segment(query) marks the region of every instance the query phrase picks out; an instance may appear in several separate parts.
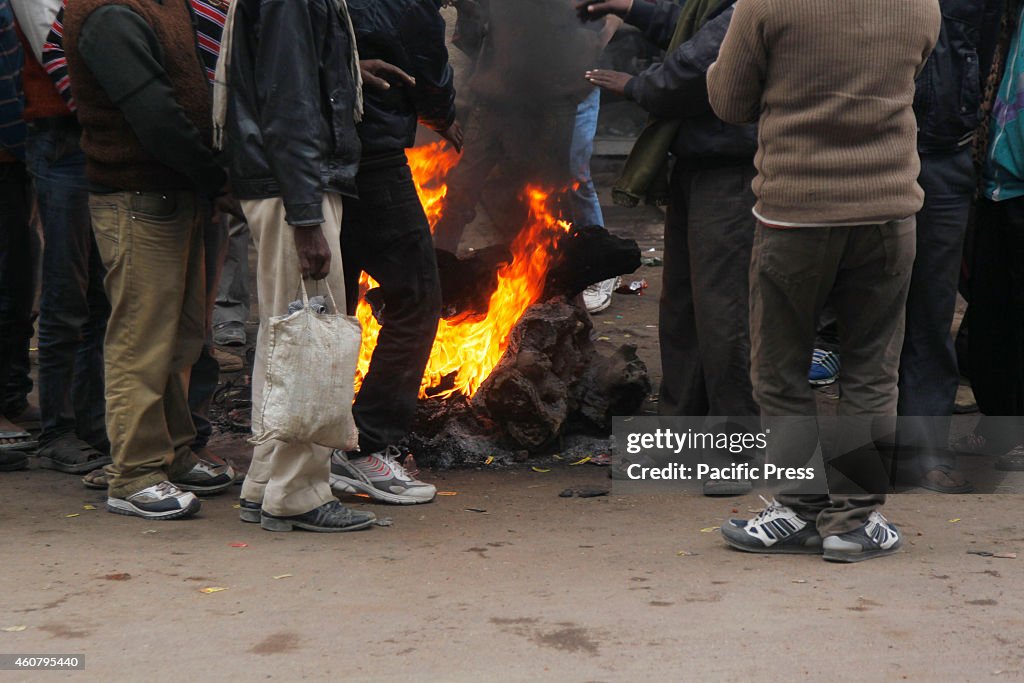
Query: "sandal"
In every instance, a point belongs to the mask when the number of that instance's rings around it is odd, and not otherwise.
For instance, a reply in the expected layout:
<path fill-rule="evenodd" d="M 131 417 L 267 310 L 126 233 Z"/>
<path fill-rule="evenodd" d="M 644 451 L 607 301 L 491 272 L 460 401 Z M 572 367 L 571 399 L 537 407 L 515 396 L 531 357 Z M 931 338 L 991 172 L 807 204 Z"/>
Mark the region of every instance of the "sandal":
<path fill-rule="evenodd" d="M 996 462 L 995 469 L 1002 471 L 1024 471 L 1024 445 L 1018 445 L 1005 454 L 999 456 Z"/>
<path fill-rule="evenodd" d="M 962 474 L 950 468 L 940 466 L 932 469 L 925 473 L 917 483 L 918 487 L 945 494 L 971 493 L 974 489 L 973 484 L 965 479 Z"/>
<path fill-rule="evenodd" d="M 109 485 L 110 476 L 103 468 L 99 468 L 88 473 L 82 479 L 82 483 L 86 488 L 100 490 L 107 490 Z"/>
<path fill-rule="evenodd" d="M 39 467 L 72 474 L 85 474 L 111 463 L 111 458 L 103 454 L 85 442 L 71 435 L 66 435 L 60 437 L 40 448 L 38 452 Z"/>
<path fill-rule="evenodd" d="M 17 431 L 11 430 L 0 431 L 0 450 L 29 451 L 33 450 L 38 446 L 38 442 L 32 438 L 30 433 L 22 429 L 18 429 Z M 11 440 L 11 443 L 3 443 L 7 440 Z"/>

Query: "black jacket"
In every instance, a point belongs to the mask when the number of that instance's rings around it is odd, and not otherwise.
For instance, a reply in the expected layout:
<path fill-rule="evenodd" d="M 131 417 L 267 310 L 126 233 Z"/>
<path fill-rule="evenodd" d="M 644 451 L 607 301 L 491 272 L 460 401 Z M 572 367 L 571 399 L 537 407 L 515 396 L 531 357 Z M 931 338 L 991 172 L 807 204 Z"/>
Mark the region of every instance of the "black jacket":
<path fill-rule="evenodd" d="M 230 94 L 226 127 L 228 168 L 234 193 L 239 199 L 283 198 L 288 223 L 297 226 L 322 224 L 322 200 L 324 191 L 356 196 L 355 181 L 360 155 L 360 145 L 353 115 L 355 91 L 350 62 L 350 38 L 339 16 L 334 0 L 237 0 L 229 80 Z"/>
<path fill-rule="evenodd" d="M 914 107 L 918 123 L 918 144 L 920 152 L 933 153 L 952 152 L 969 143 L 977 126 L 983 81 L 991 63 L 992 51 L 997 40 L 1004 0 L 939 0 L 943 18 L 938 43 L 917 80 Z"/>
<path fill-rule="evenodd" d="M 416 79 L 416 87 L 394 87 L 388 90 L 365 89 L 365 110 L 359 133 L 362 142 L 364 159 L 398 152 L 414 144 L 417 122 L 439 132 L 446 130 L 455 120 L 455 94 L 453 73 L 445 44 L 445 23 L 439 12 L 440 0 L 347 0 L 356 35 L 361 59 L 382 59 L 401 68 Z"/>
<path fill-rule="evenodd" d="M 716 60 L 733 12 L 733 2 L 726 1 L 717 9 L 691 39 L 666 56 L 663 63 L 653 66 L 628 82 L 624 94 L 656 117 L 683 119 L 671 151 L 682 164 L 696 166 L 718 166 L 751 163 L 757 148 L 757 124 L 737 126 L 725 123 L 714 114 L 708 100 L 706 77 L 708 68 Z M 668 47 L 681 11 L 680 6 L 666 0 L 636 0 L 626 20 L 641 29 L 646 38 L 663 49 Z"/>

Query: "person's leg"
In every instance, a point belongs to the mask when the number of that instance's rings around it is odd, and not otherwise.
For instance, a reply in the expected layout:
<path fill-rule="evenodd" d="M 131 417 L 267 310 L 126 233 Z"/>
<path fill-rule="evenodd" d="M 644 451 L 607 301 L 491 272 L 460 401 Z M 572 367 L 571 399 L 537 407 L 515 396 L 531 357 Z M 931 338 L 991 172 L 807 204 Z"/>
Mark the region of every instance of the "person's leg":
<path fill-rule="evenodd" d="M 709 405 L 699 351 L 696 324 L 689 238 L 688 238 L 692 173 L 677 166 L 672 173 L 670 199 L 665 220 L 663 282 L 659 305 L 659 335 L 661 360 L 663 375 L 659 391 L 658 414 L 665 416 L 703 416 L 708 414 Z"/>
<path fill-rule="evenodd" d="M 840 379 L 843 389 L 839 412 L 843 435 L 849 440 L 838 443 L 841 449 L 850 453 L 850 444 L 866 444 L 854 455 L 861 460 L 855 465 L 862 478 L 863 493 L 833 493 L 831 506 L 818 516 L 818 530 L 826 540 L 863 529 L 874 522 L 873 514 L 885 501 L 885 473 L 880 454 L 871 445 L 874 441 L 872 427 L 880 422 L 893 425 L 897 407 L 899 360 L 903 343 L 906 315 L 905 305 L 916 251 L 915 217 L 899 221 L 848 228 L 849 239 L 832 294 L 844 350 Z M 886 526 L 879 526 L 879 542 L 883 551 L 895 550 L 899 543 L 898 536 L 889 536 Z"/>
<path fill-rule="evenodd" d="M 699 354 L 709 406 L 708 413 L 714 416 L 756 416 L 759 409 L 753 397 L 750 375 L 749 276 L 755 223 L 752 211 L 755 200 L 750 184 L 755 173 L 752 165 L 695 172 L 691 186 L 688 237 L 695 324 Z"/>
<path fill-rule="evenodd" d="M 216 293 L 216 303 L 213 312 L 213 341 L 218 344 L 244 345 L 246 340 L 244 325 L 248 321 L 250 310 L 249 279 L 249 248 L 251 239 L 248 224 L 244 221 L 233 216 L 227 216 L 228 243 L 220 280 Z"/>
<path fill-rule="evenodd" d="M 964 487 L 963 477 L 952 479 L 955 460 L 948 450 L 949 418 L 953 412 L 959 380 L 958 363 L 951 333 L 963 254 L 963 244 L 975 186 L 970 149 L 950 155 L 922 155 L 919 182 L 925 192 L 925 204 L 917 216 L 917 249 L 906 305 L 906 329 L 899 363 L 898 400 L 899 428 L 897 444 L 901 468 L 908 468 L 911 478 L 926 477 L 925 485 L 962 491 Z"/>
<path fill-rule="evenodd" d="M 188 389 L 188 401 L 196 434 L 191 449 L 197 453 L 204 451 L 212 434 L 212 426 L 208 417 L 209 406 L 218 384 L 220 369 L 218 362 L 212 357 L 211 324 L 228 241 L 227 225 L 221 216 L 215 216 L 202 228 L 204 285 L 204 329 L 202 349 L 190 373 Z"/>
<path fill-rule="evenodd" d="M 174 435 L 169 430 L 166 393 L 184 388 L 179 379 L 172 380 L 187 356 L 177 340 L 184 315 L 194 315 L 186 305 L 186 295 L 195 285 L 189 282 L 192 238 L 196 227 L 196 209 L 194 195 L 184 192 L 90 194 L 91 216 L 107 274 L 105 284 L 112 308 L 105 344 L 107 423 L 113 462 L 110 468 L 109 498 L 124 499 L 168 479 L 167 466 L 174 462 L 183 430 L 177 421 Z"/>
<path fill-rule="evenodd" d="M 426 219 L 416 193 L 408 167 L 359 173 L 360 200 L 346 204 L 354 209 L 346 213 L 342 239 L 342 251 L 347 266 L 364 270 L 379 284 L 384 304 L 380 330 L 369 368 L 352 408 L 360 436 L 360 449 L 363 454 L 370 454 L 396 444 L 406 436 L 414 418 L 419 390 L 436 332 L 441 302 L 436 260 Z"/>
<path fill-rule="evenodd" d="M 604 226 L 604 219 L 598 195 L 591 174 L 591 160 L 600 109 L 601 93 L 596 89 L 578 105 L 570 152 L 570 171 L 574 180 L 569 195 L 573 224 L 578 226 L 595 225 Z"/>
<path fill-rule="evenodd" d="M 92 260 L 95 243 L 90 220 L 84 155 L 78 147 L 77 129 L 56 129 L 32 132 L 27 141 L 28 167 L 33 175 L 44 239 L 39 328 L 39 388 L 42 428 L 40 453 L 48 466 L 80 472 L 103 465 L 104 458 L 91 457 L 82 441 L 88 439 L 102 447 L 105 441 L 98 407 L 86 402 L 98 396 L 103 386 L 102 366 L 95 362 L 103 356 L 98 349 L 108 306 L 91 288 L 90 278 L 99 270 Z M 80 423 L 85 433 L 77 433 Z"/>
<path fill-rule="evenodd" d="M 292 228 L 286 223 L 283 203 L 279 198 L 262 200 L 243 200 L 242 204 L 257 250 L 257 299 L 259 303 L 260 328 L 257 340 L 252 382 L 252 405 L 261 405 L 266 379 L 269 319 L 287 312 L 289 303 L 295 299 L 300 280 L 299 263 Z M 326 448 L 309 444 L 273 441 L 255 447 L 251 465 L 243 485 L 242 500 L 261 505 L 263 512 L 276 516 L 295 516 L 312 511 L 334 500 L 328 481 L 330 473 L 330 451 Z M 342 211 L 340 196 L 328 194 L 324 199 L 325 221 L 321 227 L 332 254 L 331 268 L 328 282 L 337 301 L 344 301 L 344 280 L 342 268 L 340 227 Z"/>
<path fill-rule="evenodd" d="M 1 163 L 0 168 L 0 389 L 8 386 L 13 361 L 19 355 L 27 352 L 31 338 L 32 280 L 30 251 L 29 200 L 26 171 L 20 163 Z M 7 417 L 7 406 L 0 406 L 0 432 L 23 435 L 25 431 Z M 29 436 L 0 436 L 0 448 L 31 443 Z M 10 417 L 14 418 L 14 410 L 21 408 L 11 396 Z M 19 457 L 11 466 L 21 463 L 23 459 Z"/>

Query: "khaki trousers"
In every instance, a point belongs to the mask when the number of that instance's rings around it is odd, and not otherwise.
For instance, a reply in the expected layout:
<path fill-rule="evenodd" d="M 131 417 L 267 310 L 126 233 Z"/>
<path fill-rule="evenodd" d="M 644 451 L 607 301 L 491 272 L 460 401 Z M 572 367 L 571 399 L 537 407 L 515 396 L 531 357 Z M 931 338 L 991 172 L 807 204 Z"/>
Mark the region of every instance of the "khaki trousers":
<path fill-rule="evenodd" d="M 90 212 L 101 258 L 106 269 L 104 284 L 111 306 L 104 347 L 106 382 L 106 426 L 111 445 L 109 496 L 122 498 L 167 479 L 172 479 L 190 470 L 197 461 L 190 448 L 195 432 L 187 400 L 189 370 L 201 353 L 205 331 L 203 211 L 192 191 L 171 191 L 164 193 L 125 192 L 89 195 Z"/>
<path fill-rule="evenodd" d="M 241 204 L 257 249 L 257 286 L 260 324 L 252 377 L 252 405 L 260 405 L 266 378 L 267 344 L 267 329 L 270 317 L 287 313 L 289 303 L 299 298 L 299 262 L 294 240 L 294 229 L 286 223 L 283 201 L 279 198 L 260 200 L 243 200 Z M 242 497 L 247 501 L 261 503 L 264 510 L 272 515 L 287 516 L 303 514 L 335 499 L 329 487 L 330 450 L 320 446 L 273 441 L 254 448 L 253 459 L 242 489 Z M 344 307 L 345 290 L 340 247 L 342 200 L 339 194 L 325 194 L 323 202 L 324 222 L 321 227 L 332 256 L 328 282 L 336 301 Z M 326 292 L 326 287 L 313 283 L 307 285 L 310 295 Z"/>
<path fill-rule="evenodd" d="M 756 224 L 750 275 L 750 312 L 752 351 L 752 385 L 766 425 L 773 425 L 771 417 L 783 417 L 772 429 L 777 453 L 768 452 L 769 460 L 794 458 L 805 466 L 817 443 L 816 400 L 806 376 L 818 319 L 827 300 L 831 301 L 836 313 L 842 347 L 840 418 L 867 431 L 877 418 L 896 417 L 898 369 L 905 324 L 905 307 L 915 255 L 915 217 L 880 224 L 836 227 L 776 228 Z M 872 511 L 884 503 L 885 497 L 877 484 L 868 491 L 857 495 L 777 495 L 777 501 L 794 509 L 802 518 L 815 522 L 822 536 L 845 533 L 863 525 Z M 878 452 L 863 452 L 861 464 L 867 478 L 877 482 L 884 474 Z M 852 433 L 849 437 L 870 443 L 870 437 Z"/>

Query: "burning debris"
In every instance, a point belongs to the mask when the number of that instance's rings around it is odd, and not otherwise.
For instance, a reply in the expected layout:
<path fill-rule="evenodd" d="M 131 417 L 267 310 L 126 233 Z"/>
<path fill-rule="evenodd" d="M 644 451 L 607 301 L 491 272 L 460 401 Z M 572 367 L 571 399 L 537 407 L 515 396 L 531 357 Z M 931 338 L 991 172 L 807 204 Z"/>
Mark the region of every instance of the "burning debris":
<path fill-rule="evenodd" d="M 439 251 L 444 311 L 421 386 L 421 418 L 411 441 L 418 456 L 445 464 L 480 461 L 495 452 L 537 452 L 572 431 L 608 434 L 612 414 L 634 413 L 651 390 L 646 368 L 633 348 L 627 345 L 610 357 L 601 357 L 594 348 L 589 315 L 569 300 L 591 283 L 636 269 L 640 264 L 639 249 L 634 241 L 619 239 L 596 227 L 576 228 L 559 219 L 551 207 L 558 192 L 529 185 L 521 192 L 527 218 L 511 243 L 479 250 L 466 260 Z M 410 166 L 428 220 L 433 227 L 443 214 L 447 187 L 445 179 L 458 162 L 458 155 L 439 144 L 408 150 Z M 367 371 L 380 328 L 374 313 L 373 280 L 363 273 L 361 285 L 366 293 L 356 311 L 364 331 L 357 374 L 357 389 Z"/>

